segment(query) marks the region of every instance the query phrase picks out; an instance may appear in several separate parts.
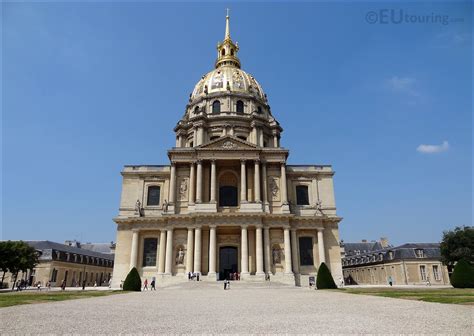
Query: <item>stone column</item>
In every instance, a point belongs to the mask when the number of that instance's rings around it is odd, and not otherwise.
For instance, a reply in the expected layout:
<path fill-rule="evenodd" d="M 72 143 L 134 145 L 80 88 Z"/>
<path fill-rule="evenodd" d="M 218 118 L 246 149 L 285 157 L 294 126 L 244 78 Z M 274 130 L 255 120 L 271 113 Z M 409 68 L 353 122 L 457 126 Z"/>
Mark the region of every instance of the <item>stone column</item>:
<path fill-rule="evenodd" d="M 189 197 L 189 205 L 194 205 L 195 203 L 195 183 L 196 185 L 195 178 L 195 166 L 193 162 L 190 165 L 190 178 Z"/>
<path fill-rule="evenodd" d="M 210 229 L 209 234 L 210 232 L 209 243 L 209 270 L 208 275 L 211 276 L 215 276 L 216 274 L 216 226 L 214 225 L 209 225 Z"/>
<path fill-rule="evenodd" d="M 166 231 L 165 229 L 161 229 L 160 236 L 159 256 L 158 273 L 160 274 L 164 274 L 165 268 L 165 263 L 166 243 Z"/>
<path fill-rule="evenodd" d="M 281 174 L 280 185 L 282 204 L 284 205 L 288 205 L 287 190 L 286 170 L 286 166 L 285 162 L 282 162 L 281 165 Z"/>
<path fill-rule="evenodd" d="M 202 243 L 201 234 L 201 227 L 196 227 L 195 232 L 195 241 L 194 248 L 195 246 L 194 261 L 194 272 L 200 274 L 201 272 L 201 247 Z"/>
<path fill-rule="evenodd" d="M 197 174 L 196 193 L 196 203 L 201 203 L 202 201 L 202 179 L 203 175 L 202 170 L 202 162 L 203 161 L 199 160 L 197 162 Z"/>
<path fill-rule="evenodd" d="M 137 267 L 138 248 L 139 242 L 139 231 L 135 229 L 133 230 L 132 231 L 132 239 L 131 250 L 130 265 L 130 269 L 134 268 L 132 267 Z"/>
<path fill-rule="evenodd" d="M 246 162 L 245 160 L 241 160 L 241 203 L 246 203 L 247 201 L 247 195 L 246 176 Z"/>
<path fill-rule="evenodd" d="M 290 236 L 290 231 L 288 227 L 284 227 L 284 243 L 285 263 L 285 273 L 288 274 L 292 274 L 292 266 Z"/>
<path fill-rule="evenodd" d="M 258 130 L 259 140 L 259 145 L 262 147 L 264 147 L 264 133 L 263 128 L 259 128 Z"/>
<path fill-rule="evenodd" d="M 273 134 L 273 144 L 275 148 L 278 148 L 279 146 L 278 142 L 278 138 L 277 134 Z"/>
<path fill-rule="evenodd" d="M 165 274 L 170 275 L 172 275 L 173 257 L 173 228 L 169 227 L 167 230 L 166 252 L 165 273 Z"/>
<path fill-rule="evenodd" d="M 241 271 L 242 275 L 247 275 L 249 274 L 248 263 L 249 259 L 248 252 L 248 238 L 247 234 L 248 234 L 247 230 L 247 226 L 242 226 L 241 229 Z"/>
<path fill-rule="evenodd" d="M 192 227 L 188 227 L 187 238 L 187 242 L 186 263 L 186 273 L 191 272 L 193 272 L 193 260 L 194 250 L 193 252 L 194 246 L 194 234 L 193 229 Z"/>
<path fill-rule="evenodd" d="M 210 203 L 216 203 L 216 198 L 217 200 L 216 194 L 217 190 L 216 181 L 217 180 L 216 173 L 216 162 L 217 161 L 213 160 L 211 162 L 211 182 L 210 193 L 211 191 L 210 199 Z"/>
<path fill-rule="evenodd" d="M 256 203 L 260 203 L 261 202 L 260 189 L 260 162 L 259 160 L 255 160 L 254 177 L 254 200 Z"/>
<path fill-rule="evenodd" d="M 299 274 L 299 265 L 298 258 L 297 239 L 297 234 L 296 229 L 292 228 L 291 231 L 291 243 L 292 261 L 293 271 L 295 274 Z"/>
<path fill-rule="evenodd" d="M 270 231 L 269 227 L 264 226 L 264 257 L 265 267 L 265 271 L 267 274 L 271 273 L 271 257 L 270 238 Z"/>
<path fill-rule="evenodd" d="M 320 228 L 322 229 L 317 229 L 318 244 L 319 252 L 319 258 L 320 264 L 326 261 L 325 254 L 325 248 L 324 244 L 323 231 L 324 229 Z"/>
<path fill-rule="evenodd" d="M 262 233 L 262 227 L 263 226 L 259 225 L 256 228 L 256 275 L 262 275 L 264 274 L 263 265 L 263 254 Z"/>
<path fill-rule="evenodd" d="M 175 201 L 176 181 L 176 168 L 175 163 L 172 162 L 171 165 L 170 179 L 169 196 L 169 203 L 174 205 Z"/>
<path fill-rule="evenodd" d="M 263 203 L 266 204 L 268 203 L 268 195 L 267 176 L 267 167 L 266 162 L 262 162 L 262 181 L 263 199 Z"/>

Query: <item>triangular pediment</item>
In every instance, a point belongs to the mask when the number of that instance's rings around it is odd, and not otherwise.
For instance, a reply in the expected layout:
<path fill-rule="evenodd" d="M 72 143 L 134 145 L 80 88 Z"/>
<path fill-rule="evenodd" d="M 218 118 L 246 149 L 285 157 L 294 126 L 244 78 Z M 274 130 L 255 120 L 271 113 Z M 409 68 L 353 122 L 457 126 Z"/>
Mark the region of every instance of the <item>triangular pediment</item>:
<path fill-rule="evenodd" d="M 207 143 L 199 146 L 195 149 L 211 149 L 232 150 L 257 149 L 257 146 L 253 144 L 233 136 L 228 135 L 214 140 Z"/>

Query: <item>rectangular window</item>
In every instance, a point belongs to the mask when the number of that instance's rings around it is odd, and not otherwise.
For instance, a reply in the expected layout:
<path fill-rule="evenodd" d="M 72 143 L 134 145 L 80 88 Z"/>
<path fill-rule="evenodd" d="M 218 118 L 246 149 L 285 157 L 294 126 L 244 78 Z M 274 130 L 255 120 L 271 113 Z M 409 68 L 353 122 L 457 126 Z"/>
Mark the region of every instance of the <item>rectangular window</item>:
<path fill-rule="evenodd" d="M 148 188 L 147 205 L 150 206 L 159 206 L 160 204 L 160 186 L 149 186 Z"/>
<path fill-rule="evenodd" d="M 296 186 L 296 191 L 297 205 L 309 205 L 309 199 L 308 190 L 308 186 L 298 185 L 300 186 Z"/>
<path fill-rule="evenodd" d="M 311 237 L 300 237 L 299 240 L 300 262 L 302 266 L 310 266 L 314 265 L 313 260 L 313 241 Z"/>
<path fill-rule="evenodd" d="M 424 265 L 420 265 L 420 273 L 421 279 L 422 281 L 426 281 L 427 280 L 426 273 L 426 267 Z"/>
<path fill-rule="evenodd" d="M 156 266 L 157 248 L 157 238 L 145 238 L 144 240 L 143 255 L 143 265 L 144 267 L 149 266 Z"/>
<path fill-rule="evenodd" d="M 439 281 L 440 279 L 439 267 L 440 266 L 436 265 L 431 266 L 433 267 L 433 275 L 435 280 Z"/>

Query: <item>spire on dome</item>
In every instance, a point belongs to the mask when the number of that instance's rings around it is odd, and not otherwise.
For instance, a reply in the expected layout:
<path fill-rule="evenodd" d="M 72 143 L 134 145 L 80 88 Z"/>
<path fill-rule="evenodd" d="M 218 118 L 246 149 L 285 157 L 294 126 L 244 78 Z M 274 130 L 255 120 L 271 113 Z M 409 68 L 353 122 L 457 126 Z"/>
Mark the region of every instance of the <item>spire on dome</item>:
<path fill-rule="evenodd" d="M 225 36 L 224 40 L 229 40 L 231 39 L 230 34 L 230 18 L 229 13 L 230 9 L 228 8 L 226 9 L 227 13 L 226 18 L 226 23 Z"/>
<path fill-rule="evenodd" d="M 229 10 L 227 7 L 225 34 L 224 41 L 217 44 L 218 57 L 216 61 L 215 66 L 217 68 L 225 65 L 240 68 L 240 61 L 237 56 L 237 53 L 239 49 L 238 44 L 233 42 L 230 36 L 230 21 Z"/>

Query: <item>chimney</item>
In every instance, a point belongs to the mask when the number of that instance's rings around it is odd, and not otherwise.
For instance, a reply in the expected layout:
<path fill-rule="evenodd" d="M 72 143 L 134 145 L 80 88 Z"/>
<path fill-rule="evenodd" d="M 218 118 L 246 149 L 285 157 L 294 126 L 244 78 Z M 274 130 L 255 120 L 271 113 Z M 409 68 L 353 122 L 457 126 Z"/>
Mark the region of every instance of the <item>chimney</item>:
<path fill-rule="evenodd" d="M 385 248 L 389 246 L 388 238 L 386 237 L 381 237 L 380 239 L 380 243 L 383 249 L 384 248 Z"/>

